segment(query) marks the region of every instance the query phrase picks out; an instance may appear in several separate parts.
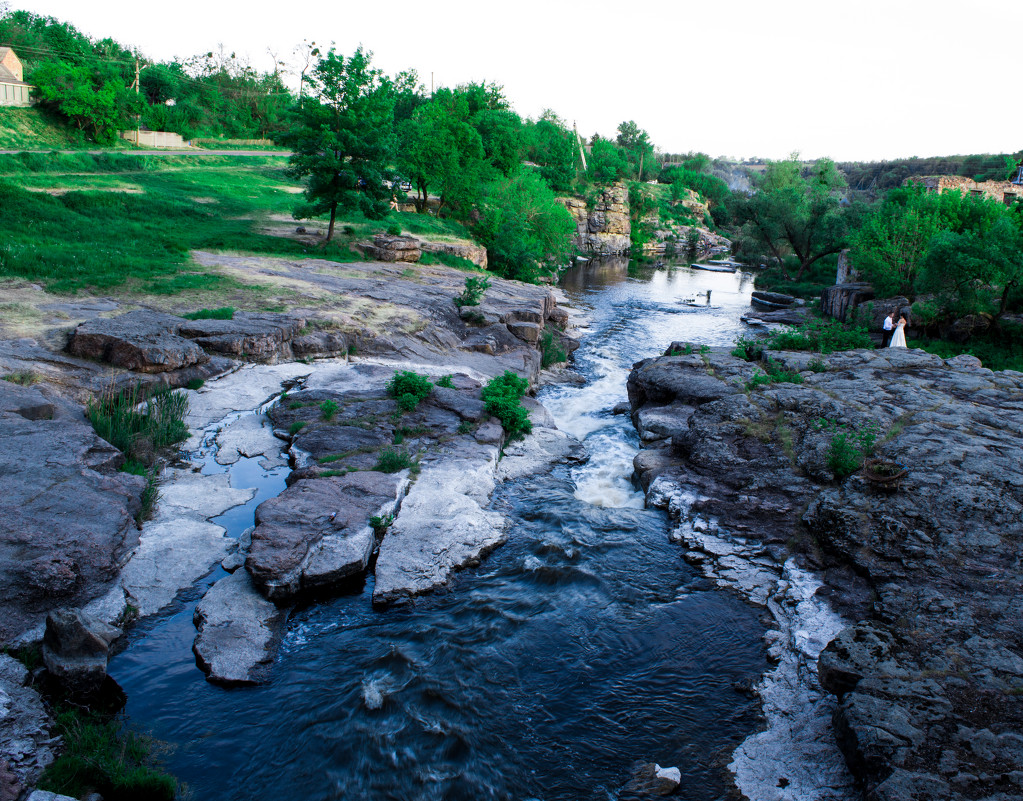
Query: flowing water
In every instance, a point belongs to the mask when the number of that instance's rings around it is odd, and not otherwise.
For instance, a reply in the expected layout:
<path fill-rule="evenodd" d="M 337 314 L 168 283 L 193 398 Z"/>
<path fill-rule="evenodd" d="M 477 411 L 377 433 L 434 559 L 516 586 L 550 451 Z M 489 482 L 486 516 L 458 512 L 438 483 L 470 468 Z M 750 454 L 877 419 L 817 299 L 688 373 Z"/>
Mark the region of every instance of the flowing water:
<path fill-rule="evenodd" d="M 586 465 L 557 468 L 552 475 L 510 482 L 496 492 L 493 507 L 510 517 L 510 539 L 478 568 L 460 573 L 450 588 L 402 609 L 374 610 L 371 605 L 372 579 L 342 595 L 301 608 L 292 617 L 268 685 L 227 690 L 207 683 L 191 656 L 193 603 L 216 574 L 160 617 L 134 629 L 127 649 L 111 661 L 110 672 L 127 692 L 129 722 L 169 745 L 163 761 L 197 799 L 545 799 L 614 798 L 637 762 L 679 766 L 687 799 L 717 799 L 727 794 L 725 768 L 735 747 L 757 727 L 756 709 L 738 688 L 765 672 L 764 623 L 737 595 L 718 589 L 682 561 L 679 545 L 669 543 L 667 517 L 646 508 L 629 480 L 638 443 L 627 415 L 613 415 L 612 408 L 626 399 L 625 382 L 633 361 L 663 352 L 673 339 L 718 346 L 733 342 L 753 286 L 741 275 L 637 267 L 618 260 L 589 263 L 570 272 L 562 286 L 586 323 L 575 362 L 588 384 L 546 388 L 540 396 L 561 428 L 584 440 L 591 457 Z M 223 469 L 205 455 L 204 472 L 230 469 L 235 486 L 261 486 L 259 497 L 221 520 L 235 535 L 251 524 L 254 505 L 283 488 L 284 468 L 263 469 L 249 458 Z"/>

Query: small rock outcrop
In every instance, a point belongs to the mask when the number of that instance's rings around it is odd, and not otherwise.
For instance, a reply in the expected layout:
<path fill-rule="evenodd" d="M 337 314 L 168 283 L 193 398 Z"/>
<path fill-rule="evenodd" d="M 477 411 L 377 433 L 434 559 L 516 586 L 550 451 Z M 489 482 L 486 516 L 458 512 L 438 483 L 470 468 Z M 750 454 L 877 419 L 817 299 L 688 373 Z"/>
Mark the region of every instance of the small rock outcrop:
<path fill-rule="evenodd" d="M 175 316 L 149 311 L 133 311 L 113 318 L 88 320 L 80 324 L 71 335 L 67 347 L 68 352 L 76 356 L 93 359 L 130 370 L 146 373 L 157 373 L 177 370 L 206 362 L 210 358 L 199 345 L 177 333 L 185 320 Z"/>
<path fill-rule="evenodd" d="M 92 617 L 79 609 L 66 608 L 52 611 L 47 615 L 42 651 L 42 658 L 50 677 L 54 680 L 72 697 L 87 697 L 97 694 L 105 680 L 110 644 L 122 634 L 121 630 Z"/>
<path fill-rule="evenodd" d="M 862 304 L 874 298 L 874 289 L 867 283 L 858 282 L 837 285 L 823 289 L 821 297 L 821 312 L 824 316 L 833 318 L 842 322 L 846 321 L 853 309 Z"/>
<path fill-rule="evenodd" d="M 676 767 L 665 768 L 655 763 L 647 763 L 636 770 L 630 780 L 621 791 L 619 798 L 623 801 L 640 801 L 644 799 L 657 798 L 673 794 L 681 786 L 681 771 Z"/>
<path fill-rule="evenodd" d="M 278 496 L 262 503 L 256 510 L 256 522 L 246 566 L 256 585 L 265 596 L 276 603 L 286 603 L 295 599 L 301 591 L 330 586 L 349 576 L 363 573 L 375 546 L 375 533 L 369 522 L 371 517 L 385 517 L 394 513 L 407 485 L 407 477 L 401 474 L 391 475 L 365 470 L 332 477 L 298 480 Z"/>
<path fill-rule="evenodd" d="M 266 679 L 287 615 L 257 591 L 249 574 L 244 570 L 237 570 L 230 575 L 216 582 L 197 605 L 194 614 L 194 622 L 198 632 L 193 647 L 197 662 L 212 682 L 231 685 L 259 683 Z"/>
<path fill-rule="evenodd" d="M 411 263 L 418 262 L 422 253 L 420 241 L 413 236 L 397 236 L 384 234 L 374 235 L 372 247 L 367 248 L 375 259 L 386 262 L 406 262 Z"/>
<path fill-rule="evenodd" d="M 22 664 L 6 653 L 0 653 L 0 798 L 11 801 L 20 798 L 25 788 L 33 786 L 46 766 L 52 762 L 59 743 L 49 734 L 52 722 L 39 694 L 29 686 L 29 672 Z"/>

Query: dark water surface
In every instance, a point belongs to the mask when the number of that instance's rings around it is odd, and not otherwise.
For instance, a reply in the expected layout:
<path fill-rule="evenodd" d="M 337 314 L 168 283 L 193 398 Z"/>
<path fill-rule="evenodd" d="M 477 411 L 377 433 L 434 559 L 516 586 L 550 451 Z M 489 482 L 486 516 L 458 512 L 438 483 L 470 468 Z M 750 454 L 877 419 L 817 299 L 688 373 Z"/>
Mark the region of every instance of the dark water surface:
<path fill-rule="evenodd" d="M 660 352 L 675 338 L 722 345 L 733 340 L 751 288 L 737 275 L 631 268 L 623 262 L 585 265 L 567 276 L 564 290 L 590 321 L 577 362 L 591 383 L 545 390 L 541 397 L 563 428 L 585 439 L 593 456 L 588 464 L 505 485 L 495 494 L 494 507 L 510 517 L 510 539 L 477 569 L 461 573 L 448 590 L 419 600 L 413 607 L 378 611 L 371 608 L 372 579 L 348 595 L 308 606 L 293 616 L 269 685 L 228 690 L 208 684 L 191 656 L 193 598 L 182 598 L 170 614 L 136 628 L 129 647 L 111 661 L 110 672 L 128 693 L 129 722 L 170 745 L 164 763 L 186 784 L 193 799 L 613 799 L 637 761 L 680 766 L 686 799 L 715 799 L 725 794 L 723 765 L 732 749 L 757 725 L 748 702 L 732 685 L 766 670 L 761 620 L 734 595 L 714 589 L 683 562 L 662 513 L 646 509 L 628 480 L 637 443 L 627 418 L 609 412 L 625 396 L 624 379 L 633 360 Z M 283 474 L 244 462 L 234 467 L 278 490 Z M 708 287 L 719 309 L 690 309 L 677 303 Z M 252 525 L 252 505 L 223 522 L 235 529 Z"/>

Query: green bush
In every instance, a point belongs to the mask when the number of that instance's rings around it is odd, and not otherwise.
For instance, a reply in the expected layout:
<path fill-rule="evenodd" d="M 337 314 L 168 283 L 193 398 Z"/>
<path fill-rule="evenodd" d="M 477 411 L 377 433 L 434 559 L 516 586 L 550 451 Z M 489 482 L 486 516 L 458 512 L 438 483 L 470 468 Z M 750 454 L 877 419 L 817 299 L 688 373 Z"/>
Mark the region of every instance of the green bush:
<path fill-rule="evenodd" d="M 63 739 L 66 751 L 44 770 L 38 789 L 79 798 L 89 791 L 97 791 L 108 801 L 135 801 L 142 799 L 157 801 L 173 801 L 177 792 L 177 782 L 173 777 L 153 765 L 151 740 L 124 729 L 119 720 L 106 721 L 93 714 L 75 709 L 61 711 L 56 718 L 56 731 Z"/>
<path fill-rule="evenodd" d="M 429 396 L 433 386 L 426 376 L 409 371 L 403 371 L 395 374 L 387 385 L 387 391 L 389 395 L 397 400 L 400 410 L 408 412 L 414 410 L 422 400 Z"/>
<path fill-rule="evenodd" d="M 874 421 L 859 427 L 842 425 L 823 419 L 817 421 L 817 429 L 830 432 L 831 436 L 827 458 L 827 465 L 841 481 L 861 467 L 865 459 L 872 455 L 880 432 L 880 426 Z"/>
<path fill-rule="evenodd" d="M 760 339 L 744 336 L 740 336 L 736 342 L 736 347 L 730 352 L 733 356 L 740 358 L 746 361 L 758 361 L 762 356 L 764 349 L 764 341 Z"/>
<path fill-rule="evenodd" d="M 454 298 L 455 305 L 459 307 L 479 305 L 490 286 L 490 278 L 487 276 L 470 276 L 466 278 L 464 290 L 460 295 Z"/>
<path fill-rule="evenodd" d="M 446 388 L 453 388 L 452 375 L 448 374 L 441 377 L 437 382 L 436 386 Z"/>
<path fill-rule="evenodd" d="M 405 469 L 412 469 L 417 465 L 408 454 L 404 452 L 389 448 L 383 448 L 380 453 L 376 464 L 372 470 L 387 473 L 395 473 Z"/>
<path fill-rule="evenodd" d="M 222 308 L 211 309 L 205 308 L 193 312 L 180 315 L 185 319 L 192 320 L 216 319 L 225 320 L 229 320 L 233 319 L 235 309 L 232 307 L 220 307 Z"/>
<path fill-rule="evenodd" d="M 811 318 L 797 327 L 786 327 L 769 334 L 764 341 L 764 348 L 775 350 L 813 351 L 826 354 L 838 351 L 857 349 L 873 349 L 874 345 L 864 327 L 853 327 L 847 328 L 838 321 L 833 319 Z"/>
<path fill-rule="evenodd" d="M 293 436 L 297 434 L 303 427 L 307 425 L 307 421 L 296 421 L 291 423 L 289 427 L 289 433 Z"/>
<path fill-rule="evenodd" d="M 519 438 L 532 431 L 532 426 L 526 409 L 521 406 L 521 399 L 528 388 L 528 382 L 511 371 L 506 371 L 502 375 L 494 378 L 480 391 L 487 412 L 499 420 L 509 440 Z"/>
<path fill-rule="evenodd" d="M 339 404 L 335 401 L 330 399 L 326 399 L 319 406 L 323 419 L 328 422 L 332 420 L 339 408 Z"/>

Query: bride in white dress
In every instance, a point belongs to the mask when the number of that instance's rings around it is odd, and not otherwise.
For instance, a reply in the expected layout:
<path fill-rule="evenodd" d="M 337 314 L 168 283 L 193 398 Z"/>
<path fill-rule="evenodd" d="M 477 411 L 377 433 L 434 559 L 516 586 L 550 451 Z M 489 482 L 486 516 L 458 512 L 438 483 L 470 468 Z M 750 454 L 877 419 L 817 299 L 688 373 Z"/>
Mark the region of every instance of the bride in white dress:
<path fill-rule="evenodd" d="M 907 321 L 904 316 L 899 319 L 889 345 L 890 348 L 899 347 L 906 348 L 907 344 L 905 336 L 905 329 Z"/>

